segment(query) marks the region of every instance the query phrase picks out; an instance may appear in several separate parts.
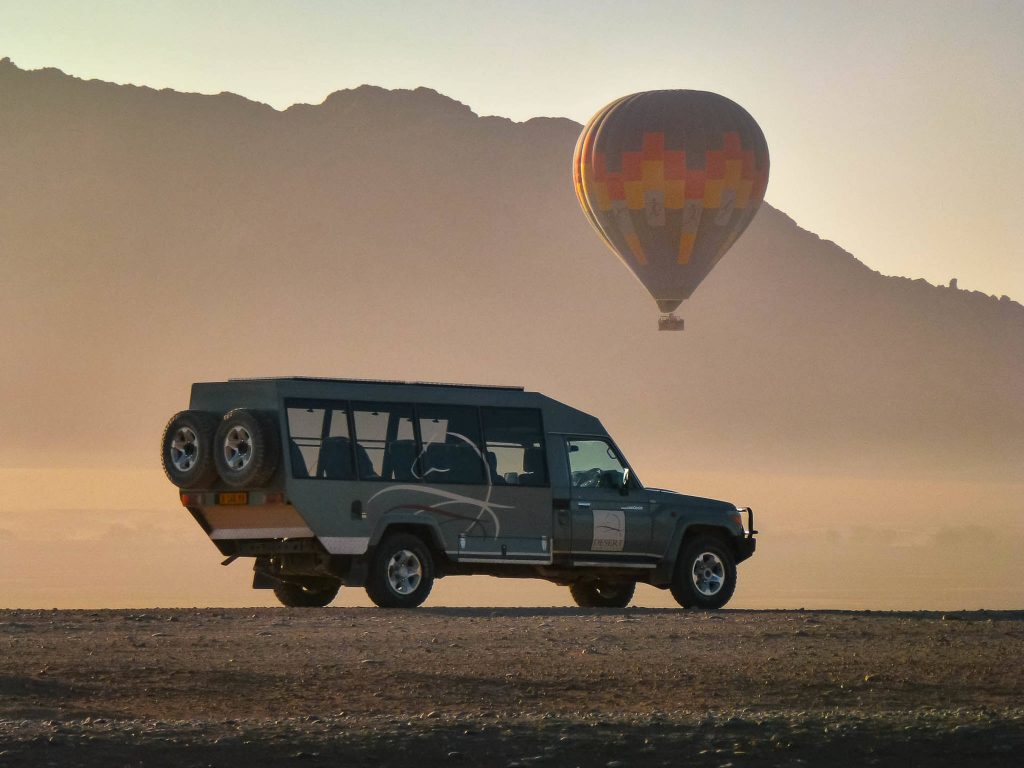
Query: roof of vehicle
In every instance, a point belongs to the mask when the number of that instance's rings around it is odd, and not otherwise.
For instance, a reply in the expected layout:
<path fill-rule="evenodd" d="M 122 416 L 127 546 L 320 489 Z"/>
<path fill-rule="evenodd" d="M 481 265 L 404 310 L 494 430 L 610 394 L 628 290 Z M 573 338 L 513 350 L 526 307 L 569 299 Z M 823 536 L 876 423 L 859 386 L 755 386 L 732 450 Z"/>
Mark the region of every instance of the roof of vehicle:
<path fill-rule="evenodd" d="M 459 388 L 508 390 L 517 391 L 525 391 L 523 386 L 510 385 L 476 384 L 421 381 L 388 380 L 374 379 L 295 376 L 285 377 L 266 377 L 232 378 L 227 380 L 231 382 L 270 381 L 278 382 L 284 381 L 342 383 L 402 385 Z"/>
<path fill-rule="evenodd" d="M 476 385 L 453 383 L 413 382 L 364 379 L 304 377 L 243 378 L 217 382 L 193 383 L 190 408 L 221 413 L 238 407 L 277 410 L 283 397 L 304 400 L 338 400 L 384 402 L 410 402 L 472 405 L 490 407 L 534 407 L 543 410 L 546 431 L 567 433 L 603 435 L 607 433 L 596 417 L 540 393 L 526 390 L 520 386 Z"/>

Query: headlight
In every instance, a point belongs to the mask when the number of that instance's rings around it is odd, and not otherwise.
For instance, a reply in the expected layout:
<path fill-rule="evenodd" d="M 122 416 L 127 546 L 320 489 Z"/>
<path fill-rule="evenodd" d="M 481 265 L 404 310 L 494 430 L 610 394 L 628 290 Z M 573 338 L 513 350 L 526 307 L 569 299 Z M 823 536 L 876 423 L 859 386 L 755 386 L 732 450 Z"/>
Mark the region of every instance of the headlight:
<path fill-rule="evenodd" d="M 727 515 L 733 524 L 742 531 L 744 529 L 743 522 L 743 518 L 741 510 L 737 509 L 727 513 Z"/>

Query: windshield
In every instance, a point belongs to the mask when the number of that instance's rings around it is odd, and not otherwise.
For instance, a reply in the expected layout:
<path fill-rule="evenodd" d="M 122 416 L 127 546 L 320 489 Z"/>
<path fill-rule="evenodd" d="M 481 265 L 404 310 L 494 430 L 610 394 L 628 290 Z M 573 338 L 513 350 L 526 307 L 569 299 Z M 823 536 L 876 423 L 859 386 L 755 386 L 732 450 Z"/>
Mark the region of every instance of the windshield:
<path fill-rule="evenodd" d="M 622 486 L 626 466 L 620 459 L 616 451 L 610 443 L 601 439 L 569 439 L 567 443 L 572 486 L 583 488 L 609 488 L 616 489 Z"/>

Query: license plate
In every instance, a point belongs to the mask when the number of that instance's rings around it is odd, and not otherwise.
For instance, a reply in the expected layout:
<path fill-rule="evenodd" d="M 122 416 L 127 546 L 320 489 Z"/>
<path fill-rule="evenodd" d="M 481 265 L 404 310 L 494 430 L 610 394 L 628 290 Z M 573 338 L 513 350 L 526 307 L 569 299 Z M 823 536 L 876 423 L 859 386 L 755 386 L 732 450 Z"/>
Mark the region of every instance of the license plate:
<path fill-rule="evenodd" d="M 218 505 L 248 505 L 248 492 L 226 492 L 218 494 Z"/>

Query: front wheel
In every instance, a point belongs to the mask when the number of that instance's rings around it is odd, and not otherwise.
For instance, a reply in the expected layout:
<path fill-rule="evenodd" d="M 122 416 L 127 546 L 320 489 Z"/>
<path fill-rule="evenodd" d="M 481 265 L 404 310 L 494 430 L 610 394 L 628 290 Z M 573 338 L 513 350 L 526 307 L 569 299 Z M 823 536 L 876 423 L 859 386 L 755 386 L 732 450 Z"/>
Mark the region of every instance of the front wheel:
<path fill-rule="evenodd" d="M 367 577 L 366 590 L 370 598 L 380 608 L 414 608 L 422 604 L 430 593 L 434 579 L 434 566 L 432 554 L 421 538 L 411 533 L 399 533 L 387 537 L 376 547 Z"/>
<path fill-rule="evenodd" d="M 334 600 L 340 589 L 341 584 L 321 589 L 312 589 L 295 583 L 281 582 L 273 590 L 276 597 L 285 607 L 325 607 Z"/>
<path fill-rule="evenodd" d="M 585 580 L 570 584 L 570 593 L 578 606 L 592 608 L 626 608 L 634 596 L 636 584 L 631 581 L 610 582 L 601 580 Z"/>
<path fill-rule="evenodd" d="M 732 596 L 736 585 L 736 570 L 735 557 L 730 547 L 719 538 L 712 536 L 698 536 L 684 546 L 678 559 L 670 589 L 675 600 L 684 608 L 716 609 L 725 605 Z"/>

